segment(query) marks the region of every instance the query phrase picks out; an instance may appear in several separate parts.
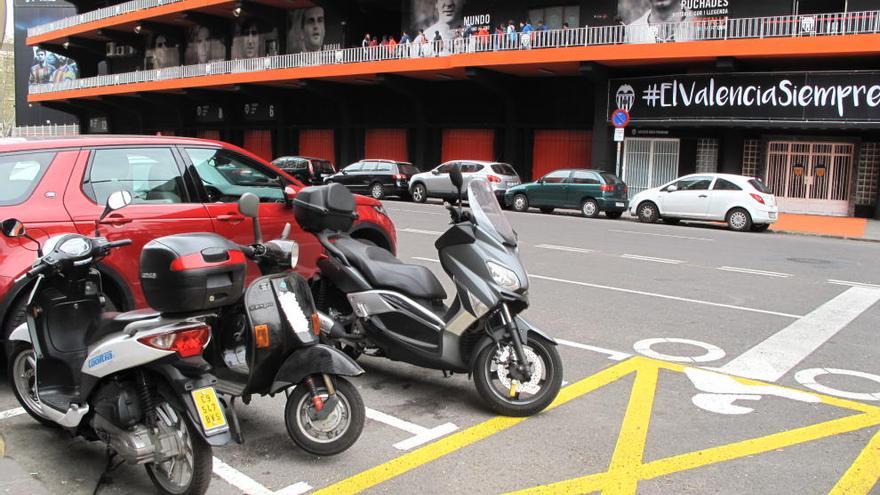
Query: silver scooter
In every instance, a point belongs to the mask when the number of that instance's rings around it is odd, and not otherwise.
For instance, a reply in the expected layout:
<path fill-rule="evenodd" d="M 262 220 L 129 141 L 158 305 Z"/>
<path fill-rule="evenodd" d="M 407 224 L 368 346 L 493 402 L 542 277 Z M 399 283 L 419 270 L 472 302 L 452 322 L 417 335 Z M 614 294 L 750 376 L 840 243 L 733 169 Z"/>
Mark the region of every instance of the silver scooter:
<path fill-rule="evenodd" d="M 457 168 L 449 174 L 460 195 L 457 208 L 447 204 L 453 224 L 436 242 L 440 264 L 454 282 L 457 293 L 450 308 L 444 304 L 446 293 L 438 280 L 427 267 L 405 264 L 383 249 L 351 238 L 348 234 L 354 211 L 354 199 L 343 186 L 333 185 L 302 189 L 294 201 L 294 212 L 301 227 L 316 234 L 328 255 L 319 260 L 320 280 L 314 283 L 317 307 L 322 314 L 323 339 L 356 357 L 364 353 L 401 361 L 423 367 L 473 375 L 479 396 L 497 413 L 513 416 L 527 416 L 540 412 L 552 402 L 561 388 L 562 363 L 554 340 L 518 316 L 528 305 L 528 277 L 518 255 L 517 239 L 487 182 L 474 179 L 467 188 L 471 213 L 461 209 L 462 175 Z"/>
<path fill-rule="evenodd" d="M 103 441 L 111 452 L 131 464 L 143 464 L 159 493 L 200 495 L 207 491 L 212 475 L 212 446 L 226 445 L 231 438 L 225 415 L 213 385 L 216 380 L 209 372 L 211 367 L 200 356 L 211 335 L 208 319 L 214 316 L 201 310 L 186 314 L 165 315 L 148 309 L 122 313 L 105 313 L 102 308 L 100 275 L 93 267 L 114 249 L 131 244 L 130 240 L 109 241 L 96 232 L 94 238 L 74 233 L 53 236 L 38 248 L 38 260 L 19 279 L 34 279 L 27 308 L 27 321 L 10 333 L 8 375 L 16 397 L 26 412 L 42 424 L 60 426 L 89 440 Z M 2 222 L 2 231 L 7 237 L 32 239 L 20 221 L 10 218 Z M 131 202 L 131 193 L 124 191 L 111 194 L 102 218 Z"/>

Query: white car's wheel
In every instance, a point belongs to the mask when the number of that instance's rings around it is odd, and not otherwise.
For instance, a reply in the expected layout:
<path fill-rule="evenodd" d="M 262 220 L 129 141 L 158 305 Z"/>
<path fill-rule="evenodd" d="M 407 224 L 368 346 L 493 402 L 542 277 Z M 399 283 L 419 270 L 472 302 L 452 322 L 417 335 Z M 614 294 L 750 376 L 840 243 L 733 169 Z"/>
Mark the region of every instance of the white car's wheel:
<path fill-rule="evenodd" d="M 750 231 L 752 224 L 752 220 L 750 215 L 744 208 L 734 208 L 727 214 L 727 223 L 730 229 L 737 232 Z"/>

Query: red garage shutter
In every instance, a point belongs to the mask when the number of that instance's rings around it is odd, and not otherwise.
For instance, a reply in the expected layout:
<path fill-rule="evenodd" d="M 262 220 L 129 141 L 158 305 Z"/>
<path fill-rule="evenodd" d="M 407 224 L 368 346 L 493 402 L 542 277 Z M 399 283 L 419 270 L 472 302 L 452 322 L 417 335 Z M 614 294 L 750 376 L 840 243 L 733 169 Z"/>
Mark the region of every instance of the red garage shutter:
<path fill-rule="evenodd" d="M 553 170 L 564 168 L 591 168 L 591 133 L 587 131 L 547 130 L 535 130 L 534 135 L 532 178 L 536 179 Z"/>
<path fill-rule="evenodd" d="M 220 130 L 200 130 L 196 132 L 196 137 L 203 139 L 206 139 L 220 141 Z"/>
<path fill-rule="evenodd" d="M 408 162 L 407 136 L 407 129 L 368 129 L 366 132 L 364 158 L 369 159 L 383 159 Z"/>
<path fill-rule="evenodd" d="M 243 148 L 260 157 L 268 161 L 273 159 L 271 130 L 250 130 L 244 132 L 244 143 Z"/>
<path fill-rule="evenodd" d="M 299 155 L 304 156 L 325 159 L 335 164 L 335 154 L 334 131 L 331 129 L 316 129 L 312 130 L 301 130 L 299 134 Z"/>
<path fill-rule="evenodd" d="M 453 160 L 482 160 L 491 161 L 495 159 L 495 151 L 494 146 L 495 134 L 494 130 L 474 129 L 447 129 L 443 131 L 442 152 L 441 162 Z"/>

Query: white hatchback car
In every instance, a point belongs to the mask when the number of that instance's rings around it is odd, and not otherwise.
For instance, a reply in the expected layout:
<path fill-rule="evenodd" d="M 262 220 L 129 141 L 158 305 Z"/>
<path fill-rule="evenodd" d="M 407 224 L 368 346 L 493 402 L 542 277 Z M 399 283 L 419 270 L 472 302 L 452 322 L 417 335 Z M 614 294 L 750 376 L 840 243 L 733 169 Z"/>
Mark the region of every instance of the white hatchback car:
<path fill-rule="evenodd" d="M 756 178 L 727 174 L 704 173 L 685 176 L 659 187 L 643 191 L 634 196 L 630 203 L 630 214 L 637 216 L 641 222 L 652 223 L 660 219 L 667 223 L 674 224 L 680 220 L 725 221 L 733 231 L 764 231 L 778 219 L 778 209 L 775 197 L 761 180 Z"/>

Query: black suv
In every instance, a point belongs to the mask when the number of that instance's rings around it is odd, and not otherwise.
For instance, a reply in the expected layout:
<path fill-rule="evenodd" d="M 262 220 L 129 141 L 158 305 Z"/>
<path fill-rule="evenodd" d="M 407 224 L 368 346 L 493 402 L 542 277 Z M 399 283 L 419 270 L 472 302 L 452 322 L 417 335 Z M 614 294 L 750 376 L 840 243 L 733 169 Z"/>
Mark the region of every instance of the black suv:
<path fill-rule="evenodd" d="M 335 167 L 328 161 L 323 159 L 317 158 L 298 156 L 283 156 L 272 161 L 272 164 L 299 180 L 306 185 L 318 185 L 323 184 L 326 178 L 336 173 Z"/>
<path fill-rule="evenodd" d="M 403 198 L 409 198 L 409 181 L 411 177 L 420 171 L 410 163 L 379 159 L 364 159 L 348 166 L 337 173 L 327 178 L 325 182 L 336 182 L 344 185 L 351 191 L 355 193 L 365 193 L 376 199 L 381 199 L 386 196 L 395 196 Z"/>

